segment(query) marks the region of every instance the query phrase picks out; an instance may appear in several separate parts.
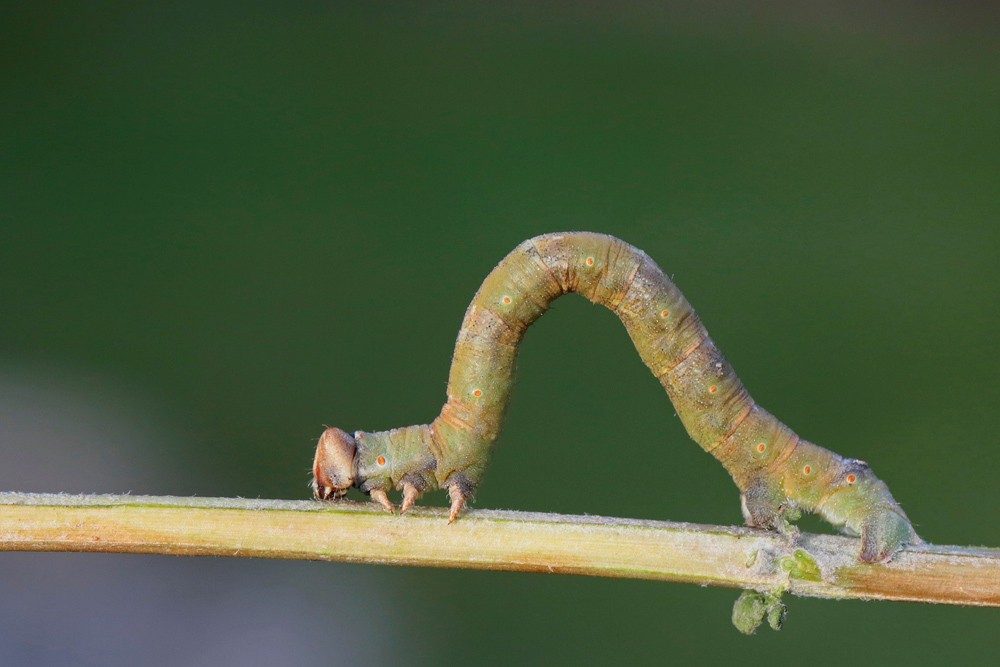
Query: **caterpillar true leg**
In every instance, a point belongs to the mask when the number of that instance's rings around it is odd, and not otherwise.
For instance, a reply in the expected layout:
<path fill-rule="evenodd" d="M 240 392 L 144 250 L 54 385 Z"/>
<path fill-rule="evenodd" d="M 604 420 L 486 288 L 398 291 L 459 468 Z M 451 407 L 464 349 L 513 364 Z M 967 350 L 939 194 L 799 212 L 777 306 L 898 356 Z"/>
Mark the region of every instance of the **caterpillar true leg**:
<path fill-rule="evenodd" d="M 420 492 L 414 484 L 407 482 L 403 482 L 403 497 L 400 508 L 400 512 L 404 513 L 412 507 L 421 494 Z"/>
<path fill-rule="evenodd" d="M 454 484 L 448 487 L 448 491 L 450 502 L 450 506 L 448 524 L 453 523 L 466 504 L 468 497 L 459 485 Z"/>
<path fill-rule="evenodd" d="M 885 562 L 903 545 L 920 541 L 907 518 L 886 487 L 863 462 L 843 457 L 806 441 L 754 402 L 680 291 L 645 253 L 611 236 L 581 232 L 542 235 L 520 244 L 488 275 L 467 310 L 455 345 L 445 405 L 434 422 L 385 431 L 348 433 L 329 427 L 319 439 L 314 466 L 314 494 L 321 499 L 337 499 L 355 485 L 391 512 L 388 490 L 403 490 L 402 511 L 406 511 L 426 489 L 447 488 L 451 503 L 448 522 L 454 521 L 476 489 L 487 464 L 490 448 L 498 436 L 513 378 L 515 357 L 524 332 L 561 295 L 574 291 L 610 309 L 622 320 L 641 358 L 665 388 L 690 437 L 725 466 L 740 489 L 747 524 L 783 530 L 802 511 L 815 512 L 845 532 L 862 536 L 861 561 Z"/>

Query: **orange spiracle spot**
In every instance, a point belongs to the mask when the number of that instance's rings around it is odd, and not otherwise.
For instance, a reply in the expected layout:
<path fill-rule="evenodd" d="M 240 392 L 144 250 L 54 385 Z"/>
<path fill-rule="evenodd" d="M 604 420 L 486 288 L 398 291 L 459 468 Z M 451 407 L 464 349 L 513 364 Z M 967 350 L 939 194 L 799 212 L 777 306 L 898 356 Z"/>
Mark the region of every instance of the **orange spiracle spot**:
<path fill-rule="evenodd" d="M 663 310 L 662 310 L 660 314 L 661 318 L 667 318 L 669 315 L 669 311 L 665 309 Z"/>
<path fill-rule="evenodd" d="M 475 397 L 481 397 L 483 392 L 480 389 L 476 389 L 472 392 Z"/>
<path fill-rule="evenodd" d="M 594 258 L 592 257 L 587 257 L 585 261 L 586 265 L 589 266 L 593 266 L 595 262 Z"/>
<path fill-rule="evenodd" d="M 765 452 L 766 448 L 765 442 L 764 444 L 763 442 L 758 444 L 757 449 L 761 453 Z"/>
<path fill-rule="evenodd" d="M 507 295 L 503 296 L 502 301 L 504 304 L 510 304 L 512 301 L 511 297 Z"/>
<path fill-rule="evenodd" d="M 856 481 L 856 476 L 853 474 L 849 474 L 846 479 L 848 484 L 854 484 Z"/>
<path fill-rule="evenodd" d="M 380 455 L 377 459 L 377 461 L 378 465 L 383 466 L 387 463 L 385 457 Z"/>
<path fill-rule="evenodd" d="M 712 393 L 716 393 L 718 391 L 718 387 L 715 385 L 713 385 L 709 387 L 709 391 Z"/>
<path fill-rule="evenodd" d="M 803 473 L 806 475 L 810 475 L 812 471 L 812 469 L 810 465 L 806 465 L 803 469 Z"/>

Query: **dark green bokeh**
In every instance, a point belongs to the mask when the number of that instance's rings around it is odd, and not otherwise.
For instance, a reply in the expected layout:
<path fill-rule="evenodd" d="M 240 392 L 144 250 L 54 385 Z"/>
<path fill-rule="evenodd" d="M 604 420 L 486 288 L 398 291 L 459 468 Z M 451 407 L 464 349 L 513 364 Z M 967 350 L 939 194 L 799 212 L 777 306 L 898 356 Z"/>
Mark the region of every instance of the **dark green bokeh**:
<path fill-rule="evenodd" d="M 29 4 L 0 13 L 0 364 L 88 370 L 154 397 L 179 433 L 169 454 L 189 471 L 154 490 L 181 494 L 304 497 L 312 445 L 323 423 L 372 430 L 428 421 L 442 403 L 452 344 L 468 300 L 490 268 L 521 239 L 546 231 L 584 229 L 612 233 L 646 250 L 681 286 L 757 400 L 810 440 L 871 462 L 929 541 L 1000 546 L 997 435 L 1000 252 L 1000 64 L 995 15 L 976 5 L 891 6 L 882 13 L 840 3 L 821 16 L 785 7 L 761 15 L 722 4 L 698 11 L 653 5 L 439 5 L 287 8 L 266 4 L 138 6 L 108 3 L 59 8 Z M 791 600 L 786 630 L 746 639 L 728 624 L 735 591 L 629 581 L 385 568 L 379 574 L 401 593 L 397 620 L 378 631 L 408 634 L 437 651 L 410 657 L 419 663 L 442 659 L 660 663 L 672 661 L 870 662 L 970 662 L 998 652 L 996 610 Z M 557 304 L 526 338 L 507 428 L 477 502 L 478 506 L 725 523 L 741 521 L 736 490 L 722 468 L 689 440 L 614 316 L 572 296 Z M 352 570 L 319 563 L 333 579 Z M 119 491 L 149 492 L 123 479 Z M 350 613 L 351 600 L 337 600 L 337 613 Z"/>

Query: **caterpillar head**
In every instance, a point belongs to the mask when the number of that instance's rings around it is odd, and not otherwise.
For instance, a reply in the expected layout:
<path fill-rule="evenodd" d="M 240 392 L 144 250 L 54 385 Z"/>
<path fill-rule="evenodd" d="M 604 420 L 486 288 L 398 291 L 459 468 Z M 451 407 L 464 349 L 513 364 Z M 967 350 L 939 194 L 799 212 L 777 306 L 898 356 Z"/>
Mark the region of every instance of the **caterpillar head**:
<path fill-rule="evenodd" d="M 860 561 L 874 563 L 888 562 L 899 549 L 908 544 L 917 544 L 921 542 L 905 513 L 892 496 L 886 484 L 876 477 L 866 462 L 855 459 L 848 459 L 831 485 L 830 490 L 818 509 L 818 514 L 850 535 L 861 535 Z"/>
<path fill-rule="evenodd" d="M 312 486 L 315 497 L 323 500 L 341 498 L 355 482 L 356 474 L 355 458 L 357 445 L 354 437 L 340 429 L 330 426 L 320 435 L 314 461 Z"/>

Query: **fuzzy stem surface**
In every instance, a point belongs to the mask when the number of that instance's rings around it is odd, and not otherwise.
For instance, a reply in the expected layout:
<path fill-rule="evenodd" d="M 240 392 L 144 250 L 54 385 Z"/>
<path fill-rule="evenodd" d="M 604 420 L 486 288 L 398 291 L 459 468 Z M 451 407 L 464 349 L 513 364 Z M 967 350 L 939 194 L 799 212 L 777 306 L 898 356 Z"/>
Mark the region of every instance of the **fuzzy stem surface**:
<path fill-rule="evenodd" d="M 468 510 L 454 524 L 448 524 L 446 509 L 417 507 L 402 516 L 389 514 L 370 503 L 217 498 L 0 493 L 0 551 L 74 551 L 297 559 L 360 563 L 572 574 L 682 582 L 833 599 L 872 599 L 1000 607 L 1000 549 L 922 544 L 906 548 L 886 565 L 859 564 L 859 540 L 840 536 L 803 534 L 794 542 L 779 534 L 755 529 L 657 521 L 490 510 Z"/>

